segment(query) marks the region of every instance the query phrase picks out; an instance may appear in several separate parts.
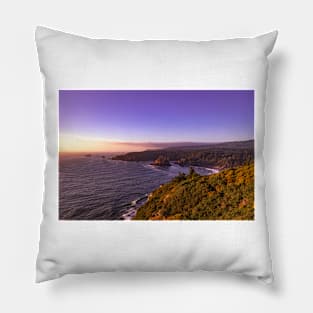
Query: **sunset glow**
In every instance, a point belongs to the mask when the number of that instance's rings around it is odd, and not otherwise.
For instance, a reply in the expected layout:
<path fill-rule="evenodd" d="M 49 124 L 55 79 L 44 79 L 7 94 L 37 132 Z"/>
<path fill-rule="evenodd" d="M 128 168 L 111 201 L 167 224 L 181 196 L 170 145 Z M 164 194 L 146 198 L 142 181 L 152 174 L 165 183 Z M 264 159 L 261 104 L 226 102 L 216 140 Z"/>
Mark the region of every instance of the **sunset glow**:
<path fill-rule="evenodd" d="M 118 152 L 139 151 L 143 151 L 149 149 L 159 148 L 160 145 L 156 143 L 143 143 L 129 142 L 107 141 L 100 138 L 94 138 L 78 136 L 74 135 L 64 134 L 60 135 L 59 148 L 60 153 L 83 153 L 90 152 L 94 153 L 109 152 Z"/>
<path fill-rule="evenodd" d="M 254 91 L 208 91 L 202 90 L 187 91 L 181 90 L 171 91 L 161 90 L 151 91 L 147 90 L 143 91 L 129 90 L 120 91 L 92 90 L 60 90 L 59 95 L 59 152 L 117 152 L 140 151 L 157 148 L 163 143 L 196 142 L 206 143 L 242 140 L 248 140 L 254 137 L 253 117 L 254 113 L 253 101 Z"/>

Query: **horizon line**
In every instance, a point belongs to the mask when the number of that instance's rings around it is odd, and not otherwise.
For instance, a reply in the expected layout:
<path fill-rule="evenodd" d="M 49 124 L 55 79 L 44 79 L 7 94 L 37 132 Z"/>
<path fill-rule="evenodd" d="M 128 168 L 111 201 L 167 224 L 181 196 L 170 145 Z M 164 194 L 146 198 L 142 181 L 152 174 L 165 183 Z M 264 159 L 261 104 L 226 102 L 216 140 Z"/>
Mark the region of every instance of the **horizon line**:
<path fill-rule="evenodd" d="M 147 151 L 160 150 L 173 147 L 174 148 L 178 148 L 184 145 L 190 145 L 191 147 L 197 145 L 210 145 L 217 144 L 230 143 L 243 142 L 254 141 L 254 137 L 249 139 L 241 140 L 216 141 L 205 142 L 201 141 L 173 141 L 169 142 L 163 141 L 153 142 L 155 141 L 143 142 L 145 141 L 140 142 L 112 141 L 106 141 L 108 142 L 115 143 L 119 145 L 127 144 L 136 146 L 137 145 L 156 145 L 155 147 L 150 148 L 140 149 L 125 151 L 120 150 L 120 151 L 116 150 L 108 151 L 102 150 L 104 151 L 98 150 L 99 151 L 91 150 L 83 150 L 79 151 L 75 150 L 67 150 L 61 151 L 63 150 L 58 149 L 58 154 L 90 154 L 113 153 L 121 153 L 140 152 Z"/>

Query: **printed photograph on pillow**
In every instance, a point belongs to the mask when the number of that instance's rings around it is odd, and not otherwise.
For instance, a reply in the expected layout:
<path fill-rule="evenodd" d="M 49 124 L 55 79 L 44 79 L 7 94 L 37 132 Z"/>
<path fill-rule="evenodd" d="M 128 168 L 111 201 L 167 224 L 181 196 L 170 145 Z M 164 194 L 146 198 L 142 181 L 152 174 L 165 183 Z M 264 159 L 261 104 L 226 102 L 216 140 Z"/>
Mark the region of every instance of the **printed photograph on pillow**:
<path fill-rule="evenodd" d="M 254 220 L 254 90 L 59 90 L 59 220 L 123 220 L 127 221 L 140 220 Z"/>

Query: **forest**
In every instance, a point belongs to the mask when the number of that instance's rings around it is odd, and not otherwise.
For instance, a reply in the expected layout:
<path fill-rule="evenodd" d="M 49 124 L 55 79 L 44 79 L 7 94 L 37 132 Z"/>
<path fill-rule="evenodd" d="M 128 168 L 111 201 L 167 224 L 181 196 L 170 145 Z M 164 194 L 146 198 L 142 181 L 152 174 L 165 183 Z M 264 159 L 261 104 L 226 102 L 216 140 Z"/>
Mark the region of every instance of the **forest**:
<path fill-rule="evenodd" d="M 162 185 L 151 193 L 146 203 L 137 210 L 134 220 L 254 220 L 254 140 L 206 144 L 198 144 L 170 147 L 163 149 L 129 153 L 122 155 L 115 156 L 114 159 L 128 161 L 151 161 L 154 166 L 169 166 L 171 162 L 190 168 L 190 174 L 180 174 L 174 178 L 169 183 Z M 207 176 L 201 176 L 194 171 L 193 166 L 200 166 L 218 169 L 218 173 Z"/>
<path fill-rule="evenodd" d="M 254 140 L 249 140 L 247 141 L 243 141 L 220 143 L 195 145 L 176 147 L 172 147 L 156 150 L 148 150 L 140 152 L 133 152 L 113 157 L 114 160 L 135 161 L 154 161 L 160 158 L 166 159 L 172 162 L 174 162 L 182 166 L 199 166 L 215 168 L 220 170 L 245 165 L 254 161 Z"/>
<path fill-rule="evenodd" d="M 150 194 L 147 202 L 138 209 L 134 220 L 254 220 L 254 163 L 250 164 L 235 168 L 227 169 L 215 174 L 207 176 L 199 176 L 191 166 L 189 175 L 181 174 L 176 177 L 170 182 L 161 186 Z"/>

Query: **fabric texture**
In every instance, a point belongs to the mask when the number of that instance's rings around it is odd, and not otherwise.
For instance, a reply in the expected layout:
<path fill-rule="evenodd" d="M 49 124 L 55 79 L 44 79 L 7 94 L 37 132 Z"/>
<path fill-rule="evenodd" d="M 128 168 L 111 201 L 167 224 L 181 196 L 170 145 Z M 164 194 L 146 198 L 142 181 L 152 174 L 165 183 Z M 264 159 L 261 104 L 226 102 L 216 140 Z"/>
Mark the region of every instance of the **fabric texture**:
<path fill-rule="evenodd" d="M 264 132 L 264 111 L 268 66 L 268 56 L 272 51 L 278 32 L 273 32 L 253 38 L 197 42 L 179 41 L 137 41 L 93 39 L 72 35 L 38 26 L 36 30 L 36 39 L 40 68 L 44 82 L 45 133 L 47 158 L 45 173 L 45 188 L 36 281 L 40 282 L 58 278 L 66 274 L 112 271 L 225 271 L 256 277 L 270 284 L 273 277 L 270 257 L 265 205 L 265 188 L 263 150 Z M 247 221 L 226 220 L 160 221 L 60 220 L 59 214 L 59 90 L 254 90 L 254 219 Z"/>

